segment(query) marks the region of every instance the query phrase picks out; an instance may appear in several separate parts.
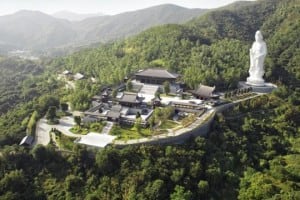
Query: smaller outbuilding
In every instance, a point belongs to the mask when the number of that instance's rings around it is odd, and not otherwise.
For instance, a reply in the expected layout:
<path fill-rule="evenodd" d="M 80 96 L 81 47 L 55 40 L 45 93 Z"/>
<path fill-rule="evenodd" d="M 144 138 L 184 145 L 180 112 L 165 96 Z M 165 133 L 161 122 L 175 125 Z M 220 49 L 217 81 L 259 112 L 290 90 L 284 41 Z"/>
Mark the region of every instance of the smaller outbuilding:
<path fill-rule="evenodd" d="M 32 136 L 28 135 L 26 136 L 22 139 L 22 140 L 19 145 L 22 146 L 31 146 L 34 141 L 34 138 Z"/>
<path fill-rule="evenodd" d="M 138 93 L 124 93 L 122 97 L 118 100 L 119 104 L 123 106 L 134 107 L 135 107 L 141 104 L 141 102 L 137 94 Z"/>
<path fill-rule="evenodd" d="M 199 99 L 204 100 L 214 99 L 219 97 L 218 95 L 214 94 L 215 90 L 215 86 L 213 87 L 208 86 L 200 84 L 196 90 L 191 91 L 191 92 L 193 95 L 195 97 Z"/>

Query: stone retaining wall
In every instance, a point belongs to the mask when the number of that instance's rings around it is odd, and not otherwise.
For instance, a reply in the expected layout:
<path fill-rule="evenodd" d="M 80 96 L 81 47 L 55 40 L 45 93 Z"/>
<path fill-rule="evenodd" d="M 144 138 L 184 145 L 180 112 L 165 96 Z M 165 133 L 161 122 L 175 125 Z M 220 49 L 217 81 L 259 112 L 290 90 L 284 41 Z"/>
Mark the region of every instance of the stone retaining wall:
<path fill-rule="evenodd" d="M 211 126 L 212 123 L 214 119 L 215 113 L 213 113 L 209 120 L 192 130 L 179 135 L 166 137 L 167 138 L 159 138 L 159 136 L 158 135 L 156 140 L 155 137 L 157 136 L 155 136 L 148 141 L 144 141 L 137 143 L 131 144 L 133 143 L 123 144 L 114 144 L 115 147 L 120 148 L 130 145 L 134 145 L 151 144 L 178 144 L 182 143 L 192 137 L 202 136 L 205 137 L 209 133 Z"/>

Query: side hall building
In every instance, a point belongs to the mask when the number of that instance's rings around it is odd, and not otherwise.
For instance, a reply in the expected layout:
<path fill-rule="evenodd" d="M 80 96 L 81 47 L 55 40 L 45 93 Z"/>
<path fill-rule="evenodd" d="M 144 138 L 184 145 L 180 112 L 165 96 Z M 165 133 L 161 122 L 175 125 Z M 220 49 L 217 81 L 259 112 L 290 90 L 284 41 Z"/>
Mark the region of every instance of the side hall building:
<path fill-rule="evenodd" d="M 220 96 L 214 93 L 215 91 L 215 86 L 213 87 L 208 86 L 200 84 L 199 84 L 198 88 L 196 90 L 192 90 L 191 92 L 195 98 L 203 100 L 216 99 L 220 98 L 218 97 Z"/>

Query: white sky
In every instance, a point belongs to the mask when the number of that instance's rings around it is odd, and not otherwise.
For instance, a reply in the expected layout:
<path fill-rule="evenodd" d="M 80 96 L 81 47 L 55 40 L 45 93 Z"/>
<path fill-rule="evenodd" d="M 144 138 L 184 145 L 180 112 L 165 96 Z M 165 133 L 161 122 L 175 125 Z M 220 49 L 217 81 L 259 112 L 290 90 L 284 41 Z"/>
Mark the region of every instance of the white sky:
<path fill-rule="evenodd" d="M 0 0 L 0 15 L 10 14 L 22 9 L 31 10 L 38 10 L 46 13 L 51 14 L 58 11 L 66 10 L 78 13 L 102 13 L 111 15 L 120 13 L 149 7 L 151 6 L 169 3 L 189 8 L 214 8 L 226 5 L 238 0 L 122 0 L 58 0 Z"/>

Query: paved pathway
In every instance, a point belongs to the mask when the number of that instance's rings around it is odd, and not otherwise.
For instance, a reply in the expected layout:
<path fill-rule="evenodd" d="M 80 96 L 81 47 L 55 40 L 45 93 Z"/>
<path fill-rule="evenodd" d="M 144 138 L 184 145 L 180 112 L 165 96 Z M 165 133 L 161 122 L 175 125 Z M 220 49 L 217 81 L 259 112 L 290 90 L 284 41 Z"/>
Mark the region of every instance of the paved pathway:
<path fill-rule="evenodd" d="M 55 128 L 61 132 L 65 135 L 69 137 L 74 137 L 79 138 L 77 137 L 81 137 L 84 135 L 76 134 L 72 133 L 69 129 L 74 126 L 74 119 L 71 117 L 64 117 L 59 120 L 59 124 L 55 125 L 50 125 L 48 124 L 46 119 L 44 118 L 41 119 L 37 122 L 35 136 L 35 140 L 32 146 L 39 144 L 45 145 L 49 144 L 50 140 L 50 132 L 52 128 Z"/>
<path fill-rule="evenodd" d="M 101 134 L 109 134 L 109 133 L 113 126 L 113 122 L 111 122 L 107 121 L 106 124 L 106 126 L 104 126 L 102 131 Z"/>
<path fill-rule="evenodd" d="M 71 137 L 81 137 L 84 135 L 76 134 L 72 133 L 69 129 L 73 127 L 75 124 L 73 117 L 64 117 L 59 120 L 59 124 L 51 126 L 54 128 L 55 128 L 61 132 L 65 135 Z"/>
<path fill-rule="evenodd" d="M 47 124 L 47 120 L 44 118 L 43 118 L 39 120 L 36 125 L 35 138 L 34 143 L 31 145 L 34 146 L 38 144 L 47 145 L 50 141 L 50 137 L 49 133 L 52 127 L 50 127 L 52 126 Z"/>

